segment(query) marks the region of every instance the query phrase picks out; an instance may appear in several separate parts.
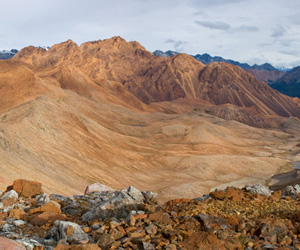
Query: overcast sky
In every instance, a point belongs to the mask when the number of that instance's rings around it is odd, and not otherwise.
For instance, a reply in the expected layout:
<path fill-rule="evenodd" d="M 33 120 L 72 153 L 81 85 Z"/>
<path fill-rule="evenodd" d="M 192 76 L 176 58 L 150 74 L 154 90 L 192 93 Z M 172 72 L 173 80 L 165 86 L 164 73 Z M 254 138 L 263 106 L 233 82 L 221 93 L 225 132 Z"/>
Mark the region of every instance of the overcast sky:
<path fill-rule="evenodd" d="M 71 39 L 79 45 L 83 42 L 108 38 L 119 35 L 129 41 L 136 40 L 152 52 L 157 49 L 164 50 L 174 50 L 191 54 L 201 54 L 205 53 L 252 64 L 268 62 L 277 67 L 289 67 L 300 65 L 300 0 L 294 0 L 141 0 L 8 0 L 1 0 L 0 31 L 0 49 L 7 49 L 15 48 L 20 49 L 29 45 L 42 46 L 49 46 Z"/>

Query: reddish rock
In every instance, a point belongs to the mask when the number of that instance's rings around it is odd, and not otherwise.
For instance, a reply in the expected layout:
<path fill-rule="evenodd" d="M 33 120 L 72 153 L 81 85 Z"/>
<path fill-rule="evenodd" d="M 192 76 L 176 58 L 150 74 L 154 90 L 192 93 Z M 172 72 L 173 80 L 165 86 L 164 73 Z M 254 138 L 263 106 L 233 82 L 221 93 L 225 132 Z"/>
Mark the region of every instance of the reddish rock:
<path fill-rule="evenodd" d="M 70 250 L 101 250 L 100 246 L 99 248 L 97 244 L 79 244 L 81 245 L 71 246 Z"/>
<path fill-rule="evenodd" d="M 59 214 L 48 212 L 42 212 L 44 213 L 35 216 L 30 219 L 30 223 L 33 225 L 36 225 L 41 226 L 48 223 L 52 223 L 57 220 L 62 220 L 62 221 L 66 220 L 67 216 L 63 214 Z"/>
<path fill-rule="evenodd" d="M 157 221 L 163 223 L 161 224 L 166 224 L 168 225 L 172 223 L 172 219 L 171 219 L 169 214 L 168 213 L 160 212 L 162 211 L 154 213 L 153 213 L 149 215 L 149 219 L 152 221 Z"/>
<path fill-rule="evenodd" d="M 193 232 L 183 243 L 183 245 L 188 249 L 205 249 L 209 250 L 210 249 L 214 249 L 225 250 L 224 243 L 224 242 L 220 240 L 214 235 L 210 233 L 204 232 Z"/>
<path fill-rule="evenodd" d="M 235 201 L 240 201 L 242 200 L 244 196 L 244 192 L 241 190 L 236 188 L 230 187 L 228 187 L 225 191 L 217 190 L 210 193 L 210 195 L 212 198 L 222 200 L 226 198 L 227 199 L 231 199 Z"/>
<path fill-rule="evenodd" d="M 96 244 L 86 244 L 72 245 L 60 244 L 56 246 L 53 250 L 101 250 L 101 248 Z"/>
<path fill-rule="evenodd" d="M 0 249 L 7 250 L 26 250 L 26 248 L 20 244 L 16 242 L 11 240 L 4 237 L 0 237 Z"/>
<path fill-rule="evenodd" d="M 61 212 L 60 205 L 56 202 L 52 201 L 48 202 L 50 203 L 44 204 L 40 207 L 29 210 L 29 212 L 27 213 L 31 214 L 44 212 L 48 212 L 57 214 L 61 214 Z"/>
<path fill-rule="evenodd" d="M 22 179 L 18 179 L 13 182 L 13 190 L 14 190 L 21 196 L 28 197 L 32 197 L 39 194 L 43 193 L 42 190 L 42 184 L 39 182 L 26 180 Z"/>
<path fill-rule="evenodd" d="M 9 217 L 11 218 L 20 219 L 24 220 L 27 214 L 26 213 L 23 209 L 11 209 L 9 213 Z"/>

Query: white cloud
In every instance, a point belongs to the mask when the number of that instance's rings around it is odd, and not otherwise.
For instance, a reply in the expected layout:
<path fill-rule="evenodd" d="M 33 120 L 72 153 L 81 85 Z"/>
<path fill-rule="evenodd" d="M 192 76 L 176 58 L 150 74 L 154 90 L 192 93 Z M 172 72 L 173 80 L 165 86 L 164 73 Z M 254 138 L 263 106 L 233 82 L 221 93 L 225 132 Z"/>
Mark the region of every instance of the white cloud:
<path fill-rule="evenodd" d="M 118 34 L 128 40 L 136 40 L 152 52 L 157 49 L 166 50 L 173 49 L 191 54 L 206 53 L 213 55 L 218 55 L 240 61 L 252 63 L 254 59 L 267 61 L 277 66 L 285 66 L 298 60 L 298 55 L 292 53 L 294 48 L 298 48 L 300 44 L 300 1 L 296 0 L 283 1 L 279 0 L 174 0 L 114 0 L 110 1 L 104 0 L 53 0 L 49 1 L 43 0 L 2 0 L 1 5 L 1 13 L 0 20 L 2 24 L 0 40 L 0 49 L 21 48 L 30 45 L 50 45 L 66 40 L 70 38 L 79 44 L 86 41 L 109 38 Z M 165 43 L 169 38 L 173 39 L 171 43 Z M 286 51 L 291 54 L 282 54 L 282 51 Z"/>

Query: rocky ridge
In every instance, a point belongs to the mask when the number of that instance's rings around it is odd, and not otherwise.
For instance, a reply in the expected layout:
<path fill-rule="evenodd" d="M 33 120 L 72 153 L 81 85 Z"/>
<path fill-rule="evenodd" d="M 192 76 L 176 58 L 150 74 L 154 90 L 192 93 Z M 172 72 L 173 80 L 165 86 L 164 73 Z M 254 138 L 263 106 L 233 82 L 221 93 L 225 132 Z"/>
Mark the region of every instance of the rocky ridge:
<path fill-rule="evenodd" d="M 229 187 L 224 190 L 216 190 L 207 195 L 193 199 L 177 199 L 169 201 L 162 205 L 156 203 L 156 194 L 149 191 L 143 193 L 131 186 L 127 189 L 115 191 L 97 183 L 98 190 L 94 188 L 82 195 L 76 195 L 68 197 L 56 194 L 47 195 L 43 193 L 41 183 L 25 180 L 17 180 L 1 194 L 0 211 L 0 244 L 22 250 L 54 250 L 139 249 L 151 250 L 158 249 L 272 249 L 300 249 L 300 210 L 300 186 L 289 186 L 283 191 L 272 191 L 262 185 L 249 185 L 241 189 Z"/>
<path fill-rule="evenodd" d="M 285 96 L 274 90 L 265 83 L 258 80 L 239 67 L 223 62 L 213 62 L 207 65 L 203 64 L 187 54 L 180 54 L 165 58 L 155 56 L 137 42 L 128 42 L 119 36 L 109 39 L 83 43 L 79 46 L 71 40 L 52 46 L 49 50 L 39 49 L 32 46 L 23 49 L 14 57 L 12 61 L 25 63 L 27 67 L 41 78 L 49 77 L 64 89 L 71 90 L 83 96 L 88 97 L 93 95 L 91 89 L 99 88 L 99 86 L 107 88 L 108 85 L 118 85 L 118 89 L 122 89 L 122 94 L 129 92 L 142 102 L 147 104 L 166 101 L 173 101 L 183 98 L 187 100 L 197 99 L 206 101 L 214 106 L 231 104 L 244 110 L 247 115 L 241 115 L 238 121 L 247 120 L 246 118 L 260 116 L 264 118 L 271 117 L 287 117 L 292 116 L 299 117 L 299 107 L 292 98 Z M 218 112 L 217 107 L 213 115 L 219 115 L 223 118 L 222 113 Z M 253 110 L 248 112 L 249 107 Z"/>
<path fill-rule="evenodd" d="M 245 63 L 241 63 L 237 61 L 229 59 L 224 59 L 223 57 L 217 56 L 212 56 L 206 53 L 202 54 L 192 55 L 195 59 L 205 64 L 208 64 L 214 62 L 223 62 L 238 66 L 250 73 L 256 78 L 269 84 L 273 83 L 275 81 L 284 75 L 285 75 L 285 72 L 281 70 L 274 68 L 271 64 L 267 63 L 260 65 L 255 64 L 251 66 L 249 64 Z M 152 53 L 156 56 L 160 56 L 165 57 L 173 56 L 179 54 L 181 54 L 175 51 L 170 51 L 170 50 L 165 52 L 158 50 L 157 50 Z"/>

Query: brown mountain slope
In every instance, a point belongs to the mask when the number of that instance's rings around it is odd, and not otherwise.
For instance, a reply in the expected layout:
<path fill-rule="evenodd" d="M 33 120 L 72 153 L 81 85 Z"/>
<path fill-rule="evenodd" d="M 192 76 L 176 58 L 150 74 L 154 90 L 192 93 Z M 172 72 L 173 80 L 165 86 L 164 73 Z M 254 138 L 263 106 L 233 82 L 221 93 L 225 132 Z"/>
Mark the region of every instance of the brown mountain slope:
<path fill-rule="evenodd" d="M 56 45 L 47 51 L 30 47 L 24 49 L 11 60 L 2 63 L 0 69 L 1 88 L 0 93 L 0 187 L 5 188 L 13 179 L 22 178 L 38 180 L 44 182 L 47 191 L 71 194 L 83 192 L 86 185 L 96 181 L 118 188 L 133 185 L 140 189 L 163 193 L 170 198 L 187 196 L 194 197 L 207 192 L 213 187 L 234 181 L 240 183 L 257 181 L 272 174 L 281 167 L 292 164 L 288 156 L 298 142 L 298 138 L 277 130 L 255 128 L 233 121 L 226 121 L 213 115 L 239 120 L 242 115 L 245 122 L 254 123 L 259 110 L 265 114 L 258 117 L 260 123 L 265 122 L 265 116 L 276 116 L 276 126 L 283 121 L 268 102 L 261 100 L 259 93 L 252 93 L 258 86 L 249 90 L 243 85 L 252 81 L 250 75 L 240 76 L 245 72 L 239 72 L 225 64 L 214 64 L 207 67 L 186 55 L 166 59 L 155 57 L 136 42 L 128 43 L 117 37 L 108 40 L 85 43 L 79 47 L 71 41 Z M 221 101 L 236 102 L 231 104 L 217 103 L 217 96 L 209 94 L 220 89 L 225 96 Z M 237 98 L 238 92 L 230 86 L 237 86 L 248 95 L 246 100 Z M 282 95 L 274 95 L 275 101 L 280 102 L 289 101 Z M 294 104 L 286 105 L 287 114 L 293 112 Z M 219 86 L 225 79 L 231 83 L 228 87 Z M 262 89 L 262 93 L 266 94 L 267 90 Z M 141 100 L 152 104 L 146 105 Z M 290 126 L 287 120 L 286 127 Z"/>
<path fill-rule="evenodd" d="M 155 57 L 136 42 L 127 42 L 118 36 L 113 38 L 101 41 L 83 43 L 79 48 L 72 40 L 54 46 L 48 51 L 41 52 L 40 50 L 30 48 L 24 49 L 15 56 L 14 60 L 29 63 L 35 72 L 44 72 L 48 69 L 72 65 L 90 78 L 96 85 L 103 86 L 111 81 L 120 83 L 144 103 L 175 100 L 179 98 L 194 99 L 201 99 L 217 105 L 230 104 L 243 108 L 255 110 L 257 116 L 281 116 L 286 117 L 293 116 L 300 117 L 300 110 L 298 106 L 292 99 L 281 94 L 240 68 L 226 63 L 212 63 L 206 66 L 186 54 L 182 54 L 167 58 Z"/>

